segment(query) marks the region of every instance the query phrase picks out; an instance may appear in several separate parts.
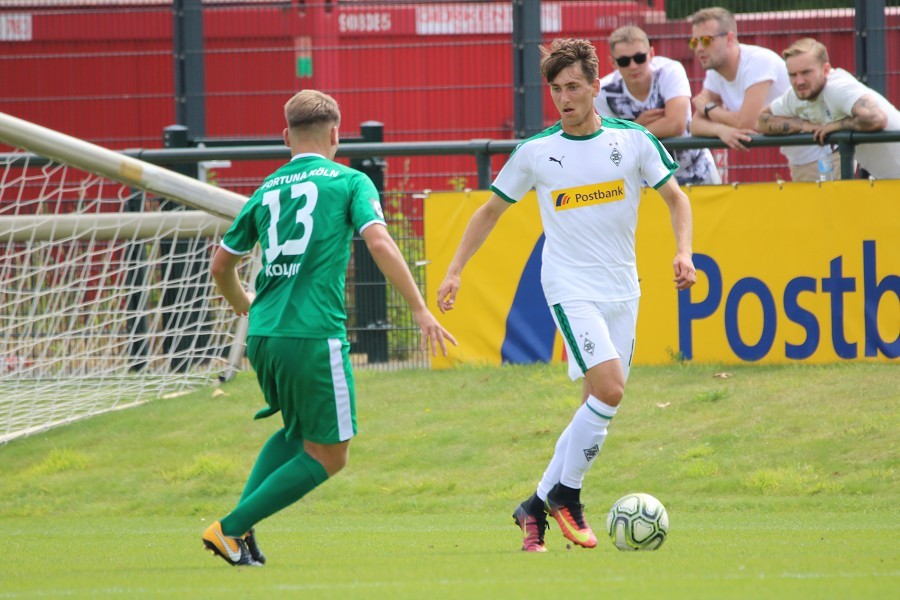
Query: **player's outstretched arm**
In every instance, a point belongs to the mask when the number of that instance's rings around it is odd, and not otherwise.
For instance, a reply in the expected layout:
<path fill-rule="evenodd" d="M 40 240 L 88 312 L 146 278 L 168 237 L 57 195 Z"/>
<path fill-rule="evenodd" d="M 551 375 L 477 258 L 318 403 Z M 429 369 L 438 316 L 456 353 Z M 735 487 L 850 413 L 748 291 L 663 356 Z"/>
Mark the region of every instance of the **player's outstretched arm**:
<path fill-rule="evenodd" d="M 692 212 L 688 197 L 679 187 L 673 176 L 658 190 L 669 209 L 671 220 L 676 241 L 676 255 L 673 262 L 674 280 L 677 290 L 683 290 L 692 286 L 696 281 L 696 272 L 692 260 Z"/>
<path fill-rule="evenodd" d="M 438 289 L 437 298 L 437 304 L 442 313 L 453 309 L 456 297 L 461 284 L 461 274 L 464 267 L 475 253 L 483 244 L 501 216 L 510 205 L 496 194 L 492 194 L 486 203 L 477 209 L 470 220 L 444 278 Z"/>
<path fill-rule="evenodd" d="M 455 338 L 442 326 L 428 309 L 405 260 L 396 243 L 390 235 L 386 227 L 380 224 L 373 224 L 363 230 L 361 234 L 376 264 L 391 284 L 396 287 L 412 310 L 413 316 L 422 333 L 421 348 L 426 349 L 430 347 L 432 354 L 436 355 L 439 347 L 445 357 L 447 353 L 446 340 L 457 346 Z"/>
<path fill-rule="evenodd" d="M 219 291 L 233 309 L 236 314 L 243 316 L 248 314 L 253 297 L 244 290 L 237 272 L 237 266 L 243 257 L 232 253 L 219 246 L 216 251 L 210 269 L 213 279 Z"/>

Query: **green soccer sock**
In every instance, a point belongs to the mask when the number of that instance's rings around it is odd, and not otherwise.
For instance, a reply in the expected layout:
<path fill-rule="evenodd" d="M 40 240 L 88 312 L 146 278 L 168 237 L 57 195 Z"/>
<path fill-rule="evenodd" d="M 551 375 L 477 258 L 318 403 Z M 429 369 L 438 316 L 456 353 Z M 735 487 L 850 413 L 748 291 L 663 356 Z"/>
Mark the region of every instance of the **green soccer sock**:
<path fill-rule="evenodd" d="M 270 437 L 261 450 L 246 483 L 240 499 L 242 501 L 249 497 L 271 474 L 287 462 L 300 455 L 303 451 L 302 440 L 288 440 L 285 436 L 285 429 L 282 428 Z"/>
<path fill-rule="evenodd" d="M 234 537 L 241 536 L 257 523 L 299 500 L 308 493 L 328 479 L 328 474 L 322 465 L 304 451 L 273 471 L 248 497 L 241 500 L 235 509 L 226 517 L 221 520 L 222 531 L 226 535 Z"/>

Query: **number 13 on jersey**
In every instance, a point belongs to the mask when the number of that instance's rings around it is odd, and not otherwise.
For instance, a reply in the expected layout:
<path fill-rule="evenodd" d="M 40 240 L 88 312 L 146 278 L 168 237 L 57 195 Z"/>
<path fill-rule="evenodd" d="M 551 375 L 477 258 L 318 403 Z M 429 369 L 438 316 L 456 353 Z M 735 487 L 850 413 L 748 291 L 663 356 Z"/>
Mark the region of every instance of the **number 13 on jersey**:
<path fill-rule="evenodd" d="M 286 239 L 279 243 L 278 223 L 280 218 L 281 209 L 280 194 L 282 190 L 272 190 L 263 194 L 262 204 L 268 207 L 270 214 L 270 224 L 268 228 L 268 247 L 266 251 L 266 262 L 271 263 L 282 254 L 289 256 L 301 255 L 305 252 L 313 229 L 312 213 L 316 206 L 318 195 L 318 187 L 313 183 L 308 181 L 292 185 L 289 190 L 292 201 L 306 196 L 306 203 L 296 211 L 295 224 L 303 224 L 303 235 L 298 239 Z"/>

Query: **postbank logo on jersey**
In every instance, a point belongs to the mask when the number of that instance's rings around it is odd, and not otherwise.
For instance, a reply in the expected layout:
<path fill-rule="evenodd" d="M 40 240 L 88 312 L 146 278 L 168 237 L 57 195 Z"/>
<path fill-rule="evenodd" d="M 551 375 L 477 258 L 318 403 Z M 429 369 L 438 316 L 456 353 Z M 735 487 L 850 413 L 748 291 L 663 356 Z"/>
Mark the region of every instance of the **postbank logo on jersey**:
<path fill-rule="evenodd" d="M 568 210 L 570 209 L 624 200 L 625 196 L 624 189 L 624 180 L 620 179 L 612 181 L 597 183 L 577 187 L 551 191 L 556 211 Z"/>

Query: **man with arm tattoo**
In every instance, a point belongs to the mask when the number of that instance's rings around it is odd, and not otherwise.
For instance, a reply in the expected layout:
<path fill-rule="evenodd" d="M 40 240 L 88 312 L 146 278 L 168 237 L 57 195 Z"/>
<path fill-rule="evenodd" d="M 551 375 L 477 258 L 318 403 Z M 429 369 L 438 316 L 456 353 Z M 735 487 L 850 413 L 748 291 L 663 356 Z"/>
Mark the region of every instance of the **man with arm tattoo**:
<path fill-rule="evenodd" d="M 757 120 L 757 130 L 768 135 L 784 135 L 796 133 L 812 133 L 816 142 L 824 146 L 830 133 L 841 130 L 863 131 L 900 130 L 900 111 L 879 93 L 864 85 L 843 69 L 832 68 L 828 61 L 827 50 L 823 44 L 811 38 L 804 38 L 793 43 L 783 53 L 792 87 L 763 110 Z M 856 147 L 856 159 L 861 167 L 878 179 L 900 178 L 900 143 L 891 143 L 863 144 Z M 812 180 L 813 173 L 792 174 L 794 180 Z M 835 173 L 839 173 L 839 155 L 834 152 Z"/>

